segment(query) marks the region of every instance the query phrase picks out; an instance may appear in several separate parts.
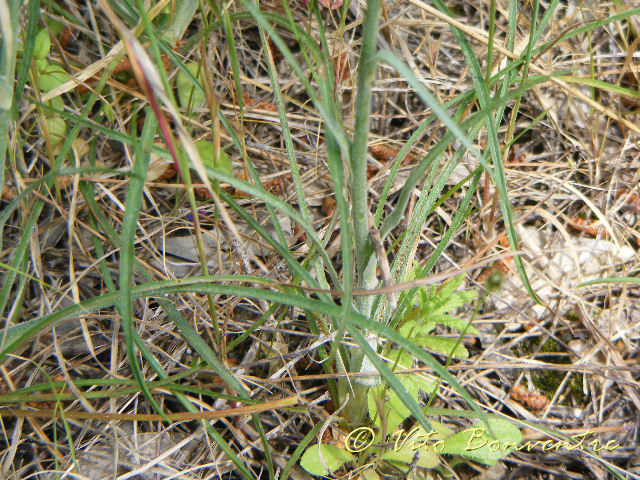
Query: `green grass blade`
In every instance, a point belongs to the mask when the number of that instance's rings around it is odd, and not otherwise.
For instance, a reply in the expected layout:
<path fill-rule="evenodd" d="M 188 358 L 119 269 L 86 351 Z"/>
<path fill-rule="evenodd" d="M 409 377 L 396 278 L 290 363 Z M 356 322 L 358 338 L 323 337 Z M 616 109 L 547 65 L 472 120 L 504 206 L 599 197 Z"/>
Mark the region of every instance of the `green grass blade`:
<path fill-rule="evenodd" d="M 130 184 L 126 202 L 126 207 L 123 222 L 119 269 L 119 299 L 118 303 L 126 346 L 127 357 L 134 376 L 148 401 L 159 414 L 165 416 L 166 421 L 170 422 L 151 394 L 141 371 L 135 352 L 135 336 L 133 320 L 133 299 L 131 291 L 133 279 L 134 251 L 136 233 L 146 173 L 150 157 L 150 145 L 153 140 L 157 121 L 148 109 L 140 141 L 137 146 Z"/>

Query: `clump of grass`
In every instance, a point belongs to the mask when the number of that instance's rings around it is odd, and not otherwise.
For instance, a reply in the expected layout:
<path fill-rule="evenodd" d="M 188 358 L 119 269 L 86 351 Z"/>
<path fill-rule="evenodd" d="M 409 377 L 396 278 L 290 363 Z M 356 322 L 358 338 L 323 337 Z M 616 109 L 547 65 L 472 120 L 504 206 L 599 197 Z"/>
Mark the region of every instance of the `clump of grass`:
<path fill-rule="evenodd" d="M 576 217 L 589 210 L 601 220 L 610 239 L 622 244 L 632 231 L 616 213 L 630 210 L 613 192 L 634 180 L 626 166 L 607 162 L 618 153 L 626 159 L 639 131 L 632 110 L 615 109 L 616 99 L 640 100 L 632 66 L 637 10 L 605 8 L 598 12 L 550 4 L 488 1 L 472 12 L 459 2 L 412 2 L 404 10 L 384 2 L 229 2 L 97 3 L 84 15 L 80 5 L 30 1 L 21 18 L 17 1 L 0 0 L 0 79 L 10 87 L 0 92 L 0 176 L 5 189 L 0 217 L 3 279 L 0 303 L 5 325 L 0 351 L 3 380 L 0 399 L 5 449 L 1 477 L 18 478 L 66 469 L 81 476 L 96 466 L 88 457 L 91 443 L 136 443 L 136 431 L 164 436 L 179 427 L 204 441 L 209 455 L 191 451 L 192 458 L 209 459 L 189 468 L 189 458 L 167 455 L 122 462 L 104 474 L 155 474 L 191 477 L 304 478 L 299 463 L 316 442 L 341 451 L 339 431 L 374 424 L 383 443 L 392 409 L 396 428 L 406 423 L 428 432 L 436 428 L 457 462 L 493 464 L 505 456 L 465 455 L 452 425 L 481 425 L 514 438 L 528 413 L 507 400 L 514 379 L 511 330 L 485 329 L 465 307 L 474 299 L 445 281 L 466 271 L 472 279 L 503 248 L 500 266 L 513 269 L 525 301 L 508 314 L 514 323 L 536 302 L 562 313 L 576 292 L 562 292 L 557 307 L 534 291 L 529 279 L 536 258 L 524 256 L 516 226 L 524 221 L 567 234 L 553 215 Z M 406 453 L 352 456 L 330 470 L 321 455 L 314 471 L 417 477 L 430 468 L 452 471 L 445 457 L 415 458 Z M 429 369 L 440 389 L 410 387 L 397 367 Z M 537 319 L 545 338 L 558 338 L 556 317 Z M 607 293 L 586 284 L 594 309 Z M 150 172 L 166 162 L 173 165 L 150 182 Z M 583 51 L 588 69 L 565 54 Z M 607 468 L 621 476 L 627 464 L 607 462 Z M 596 401 L 585 406 L 585 418 L 603 418 L 593 409 Z M 483 349 L 465 343 L 464 333 L 476 335 Z M 620 339 L 630 348 L 639 340 L 631 335 Z M 625 181 L 607 173 L 608 167 L 627 176 Z M 486 321 L 498 326 L 497 309 Z M 555 414 L 551 404 L 539 422 Z M 133 422 L 133 429 L 123 429 L 117 422 Z M 611 64 L 598 63 L 611 53 Z"/>

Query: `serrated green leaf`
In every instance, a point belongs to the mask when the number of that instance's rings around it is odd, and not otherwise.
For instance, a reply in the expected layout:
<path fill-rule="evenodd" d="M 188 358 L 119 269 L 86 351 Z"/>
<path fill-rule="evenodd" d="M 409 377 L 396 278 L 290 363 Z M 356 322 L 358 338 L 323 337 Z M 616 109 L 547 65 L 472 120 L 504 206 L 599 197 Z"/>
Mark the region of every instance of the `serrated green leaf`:
<path fill-rule="evenodd" d="M 510 422 L 501 418 L 489 417 L 488 422 L 491 431 L 495 436 L 491 435 L 485 424 L 478 424 L 473 427 L 464 430 L 444 440 L 444 447 L 440 453 L 459 455 L 487 465 L 493 465 L 513 451 L 517 445 L 521 443 L 523 438 L 521 432 Z"/>
<path fill-rule="evenodd" d="M 437 386 L 437 382 L 433 381 L 418 374 L 413 374 L 407 376 L 415 385 L 419 391 L 425 392 L 426 394 L 430 395 Z"/>
<path fill-rule="evenodd" d="M 425 315 L 444 314 L 452 311 L 467 304 L 477 296 L 477 292 L 471 290 L 469 291 L 465 291 L 453 293 L 448 293 L 438 292 L 435 296 L 431 298 L 422 306 L 421 311 Z"/>
<path fill-rule="evenodd" d="M 307 449 L 301 458 L 300 463 L 301 467 L 305 469 L 310 474 L 318 476 L 331 474 L 347 462 L 355 460 L 355 457 L 349 452 L 327 444 L 315 444 Z M 320 456 L 322 454 L 322 460 Z"/>
<path fill-rule="evenodd" d="M 454 317 L 450 315 L 442 314 L 438 314 L 434 315 L 430 315 L 428 320 L 434 324 L 438 324 L 457 330 L 461 332 L 466 330 L 466 334 L 473 335 L 479 335 L 479 331 L 471 325 L 470 326 L 468 321 Z"/>
<path fill-rule="evenodd" d="M 403 350 L 392 350 L 388 356 L 391 362 L 392 362 L 398 367 L 396 368 L 401 368 L 405 369 L 412 368 L 414 361 L 412 356 L 407 352 Z"/>
<path fill-rule="evenodd" d="M 405 322 L 399 327 L 398 332 L 406 338 L 411 339 L 417 336 L 423 336 L 431 332 L 435 327 L 437 323 L 422 322 L 415 320 L 411 320 L 406 322 Z"/>
<path fill-rule="evenodd" d="M 451 355 L 452 357 L 457 359 L 464 358 L 468 358 L 469 354 L 465 347 L 455 338 L 447 338 L 435 336 L 422 336 L 414 339 L 414 343 L 418 345 L 437 352 L 447 356 Z"/>

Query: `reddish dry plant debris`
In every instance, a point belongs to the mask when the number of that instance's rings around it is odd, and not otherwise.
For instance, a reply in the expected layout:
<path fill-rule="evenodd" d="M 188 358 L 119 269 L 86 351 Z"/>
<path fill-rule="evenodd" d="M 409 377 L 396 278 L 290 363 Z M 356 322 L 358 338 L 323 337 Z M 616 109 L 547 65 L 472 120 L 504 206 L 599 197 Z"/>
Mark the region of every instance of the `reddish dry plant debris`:
<path fill-rule="evenodd" d="M 323 433 L 321 440 L 321 443 L 330 445 L 334 446 L 343 450 L 345 449 L 345 436 L 338 432 L 334 432 L 331 428 L 327 428 Z"/>
<path fill-rule="evenodd" d="M 382 164 L 386 164 L 394 159 L 399 154 L 399 150 L 380 144 L 369 146 L 369 153 Z M 377 174 L 379 170 L 376 166 L 367 165 L 367 179 L 370 179 Z M 413 162 L 414 158 L 411 154 L 407 154 L 401 163 L 401 165 L 407 165 Z"/>
<path fill-rule="evenodd" d="M 378 172 L 380 170 L 376 167 L 372 165 L 367 165 L 366 172 L 366 176 L 367 180 L 369 180 L 375 176 Z"/>
<path fill-rule="evenodd" d="M 9 186 L 5 185 L 1 194 L 1 199 L 9 202 L 15 199 L 16 195 L 13 189 Z"/>
<path fill-rule="evenodd" d="M 286 183 L 292 182 L 292 176 L 290 172 L 287 175 L 281 176 L 269 181 L 263 182 L 263 186 L 268 192 L 276 195 L 285 192 Z"/>
<path fill-rule="evenodd" d="M 278 62 L 284 58 L 283 54 L 280 50 L 275 44 L 270 37 L 267 37 L 267 41 L 268 47 L 271 52 L 272 57 L 274 61 L 274 62 Z"/>
<path fill-rule="evenodd" d="M 292 182 L 292 177 L 291 173 L 289 173 L 269 181 L 263 182 L 263 186 L 266 191 L 275 195 L 279 195 L 285 191 L 287 182 Z M 196 197 L 201 200 L 211 200 L 212 198 L 211 193 L 205 187 L 195 188 L 194 190 Z M 232 195 L 238 197 L 247 197 L 250 195 L 239 189 L 235 189 L 231 188 Z M 240 179 L 245 180 L 244 175 L 234 175 Z"/>
<path fill-rule="evenodd" d="M 604 229 L 602 224 L 598 219 L 591 220 L 587 223 L 586 219 L 579 217 L 574 217 L 569 219 L 568 225 L 569 229 L 574 231 L 583 232 L 593 237 L 596 237 L 600 234 L 602 238 L 606 238 L 608 236 L 608 232 Z"/>
<path fill-rule="evenodd" d="M 336 205 L 336 201 L 334 197 L 330 196 L 325 196 L 327 197 L 324 197 L 322 202 L 321 211 L 326 217 L 328 217 L 332 216 L 335 211 Z"/>
<path fill-rule="evenodd" d="M 66 50 L 69 44 L 73 38 L 73 32 L 71 28 L 72 27 L 67 26 L 58 36 L 58 41 L 61 47 L 62 48 Z"/>
<path fill-rule="evenodd" d="M 213 197 L 210 191 L 205 187 L 199 187 L 194 189 L 194 193 L 197 199 L 201 200 L 202 201 L 212 200 L 214 198 Z"/>
<path fill-rule="evenodd" d="M 242 94 L 244 108 L 250 110 L 262 110 L 266 111 L 277 112 L 277 106 L 264 100 L 259 100 L 252 97 L 245 93 Z"/>
<path fill-rule="evenodd" d="M 637 193 L 633 193 L 626 189 L 618 189 L 618 199 L 624 196 L 624 203 L 628 206 L 632 206 L 634 210 L 638 210 L 640 207 L 640 197 Z"/>
<path fill-rule="evenodd" d="M 487 268 L 482 272 L 478 278 L 478 282 L 483 283 L 493 274 L 497 272 L 504 274 L 510 273 L 510 268 L 509 264 L 513 261 L 511 256 L 499 260 L 494 264 Z M 499 245 L 505 248 L 508 248 L 509 244 L 506 234 L 502 234 L 499 238 L 497 242 Z"/>
<path fill-rule="evenodd" d="M 292 244 L 293 243 L 294 244 L 300 241 L 301 242 L 306 243 L 307 241 L 307 237 L 305 232 L 302 228 L 301 226 L 296 223 L 294 223 L 294 236 Z"/>
<path fill-rule="evenodd" d="M 335 84 L 336 90 L 339 85 L 341 85 L 346 79 L 350 80 L 344 84 L 346 85 L 351 85 L 351 80 L 349 74 L 351 70 L 349 57 L 346 52 L 340 52 L 336 57 L 334 61 L 335 75 Z"/>
<path fill-rule="evenodd" d="M 171 180 L 175 178 L 177 174 L 177 170 L 173 164 L 168 164 L 166 169 L 156 180 L 156 182 L 161 183 L 169 183 L 170 181 Z"/>
<path fill-rule="evenodd" d="M 533 411 L 540 411 L 547 407 L 550 403 L 549 399 L 545 395 L 535 392 L 531 392 L 521 384 L 517 384 L 513 389 L 509 395 L 517 402 L 523 405 Z"/>
<path fill-rule="evenodd" d="M 385 164 L 389 161 L 394 159 L 399 153 L 401 151 L 396 149 L 380 144 L 369 146 L 369 153 L 381 163 Z M 414 157 L 410 154 L 407 154 L 400 165 L 406 165 L 411 163 L 414 161 Z"/>

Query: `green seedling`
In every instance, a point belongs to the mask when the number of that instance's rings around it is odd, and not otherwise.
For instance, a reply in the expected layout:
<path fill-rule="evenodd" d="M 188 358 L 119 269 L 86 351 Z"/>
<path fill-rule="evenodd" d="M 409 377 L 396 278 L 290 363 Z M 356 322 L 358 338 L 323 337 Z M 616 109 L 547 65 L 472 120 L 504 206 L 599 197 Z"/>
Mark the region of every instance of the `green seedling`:
<path fill-rule="evenodd" d="M 48 58 L 51 46 L 49 34 L 47 30 L 44 29 L 39 31 L 34 42 L 33 63 L 33 75 L 36 83 L 41 93 L 47 93 L 57 88 L 70 79 L 69 75 L 60 65 L 49 63 Z M 42 132 L 47 132 L 51 147 L 54 153 L 58 153 L 67 132 L 67 125 L 63 118 L 55 114 L 39 118 Z M 64 106 L 62 99 L 58 95 L 47 104 L 55 110 L 62 110 Z"/>

